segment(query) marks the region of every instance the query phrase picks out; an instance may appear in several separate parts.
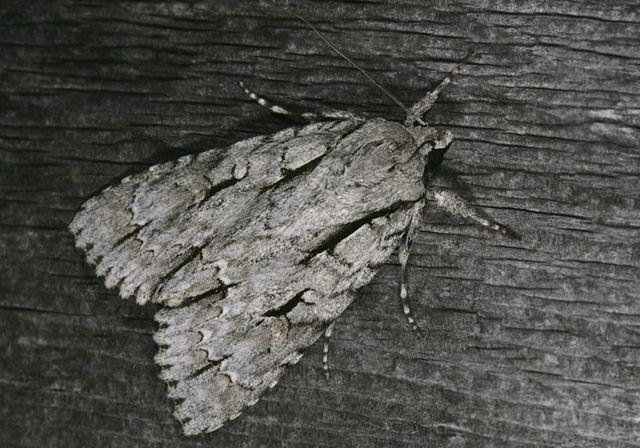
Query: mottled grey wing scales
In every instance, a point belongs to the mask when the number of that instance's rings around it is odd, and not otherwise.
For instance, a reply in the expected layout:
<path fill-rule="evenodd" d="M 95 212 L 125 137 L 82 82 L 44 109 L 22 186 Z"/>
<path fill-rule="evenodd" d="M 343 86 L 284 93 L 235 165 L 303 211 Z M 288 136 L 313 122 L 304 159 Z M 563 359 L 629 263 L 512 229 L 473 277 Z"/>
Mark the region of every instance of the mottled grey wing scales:
<path fill-rule="evenodd" d="M 287 129 L 272 136 L 262 136 L 242 141 L 223 149 L 217 149 L 154 166 L 145 172 L 125 178 L 120 184 L 108 188 L 85 203 L 69 226 L 76 238 L 76 245 L 86 251 L 88 262 L 96 265 L 97 275 L 104 276 L 107 287 L 117 287 L 123 298 L 135 296 L 140 304 L 152 301 L 173 305 L 221 286 L 214 279 L 217 268 L 208 261 L 217 242 L 225 242 L 247 220 L 252 219 L 252 205 L 262 190 L 286 178 L 302 166 L 321 156 L 347 132 L 360 124 L 349 121 L 331 124 L 313 124 L 300 129 Z"/>
<path fill-rule="evenodd" d="M 410 219 L 412 210 L 424 204 L 423 163 L 411 137 L 401 125 L 380 120 L 339 122 L 315 124 L 241 142 L 220 151 L 214 150 L 153 167 L 88 200 L 70 226 L 78 242 L 109 286 L 117 286 L 122 297 L 135 296 L 140 304 L 151 300 L 166 306 L 155 315 L 160 325 L 155 337 L 160 349 L 156 358 L 176 405 L 176 414 L 188 434 L 214 430 L 259 398 L 322 332 L 351 303 L 355 289 L 367 283 L 396 246 Z"/>
<path fill-rule="evenodd" d="M 249 284 L 240 282 L 215 294 L 184 306 L 161 309 L 155 316 L 161 327 L 154 337 L 160 348 L 156 361 L 161 367 L 161 377 L 169 383 L 169 396 L 177 400 L 175 414 L 187 434 L 213 431 L 225 422 L 238 416 L 243 409 L 255 403 L 264 392 L 275 385 L 286 368 L 299 360 L 304 349 L 316 341 L 326 326 L 340 315 L 353 299 L 353 287 L 367 283 L 375 273 L 375 267 L 382 263 L 397 244 L 399 233 L 406 227 L 407 219 L 405 210 L 399 210 L 387 216 L 376 218 L 361 226 L 334 246 L 330 253 L 322 252 L 313 257 L 302 270 L 286 272 L 278 281 L 279 272 L 265 273 L 275 292 L 279 289 L 286 302 L 276 308 Z M 266 263 L 259 267 L 251 267 L 250 272 L 269 271 L 271 267 Z M 375 256 L 363 252 L 363 247 L 376 246 Z"/>

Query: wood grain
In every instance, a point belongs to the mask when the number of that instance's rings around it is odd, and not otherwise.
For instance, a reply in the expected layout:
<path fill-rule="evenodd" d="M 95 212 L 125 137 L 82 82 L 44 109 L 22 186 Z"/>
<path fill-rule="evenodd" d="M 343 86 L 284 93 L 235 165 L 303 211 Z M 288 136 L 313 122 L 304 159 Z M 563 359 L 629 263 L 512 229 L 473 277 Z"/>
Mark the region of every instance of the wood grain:
<path fill-rule="evenodd" d="M 627 1 L 545 1 L 303 2 L 250 1 L 113 3 L 102 0 L 5 2 L 0 5 L 0 389 L 0 446 L 269 447 L 273 446 L 410 447 L 638 447 L 640 436 L 640 8 Z M 452 131 L 456 140 L 434 182 L 452 189 L 524 235 L 522 242 L 509 241 L 428 208 L 409 266 L 410 298 L 426 337 L 417 341 L 406 325 L 397 298 L 399 267 L 394 256 L 336 324 L 331 354 L 333 378 L 328 384 L 322 375 L 321 346 L 316 343 L 270 394 L 240 418 L 211 435 L 187 438 L 182 435 L 154 363 L 154 306 L 137 307 L 105 289 L 74 245 L 66 226 L 85 198 L 124 176 L 155 163 L 291 126 L 248 101 L 236 84 L 240 80 L 270 99 L 304 109 L 337 108 L 401 121 L 403 113 L 318 40 L 292 13 L 304 15 L 408 104 L 419 99 L 473 46 L 477 53 L 428 116 L 429 122 Z"/>

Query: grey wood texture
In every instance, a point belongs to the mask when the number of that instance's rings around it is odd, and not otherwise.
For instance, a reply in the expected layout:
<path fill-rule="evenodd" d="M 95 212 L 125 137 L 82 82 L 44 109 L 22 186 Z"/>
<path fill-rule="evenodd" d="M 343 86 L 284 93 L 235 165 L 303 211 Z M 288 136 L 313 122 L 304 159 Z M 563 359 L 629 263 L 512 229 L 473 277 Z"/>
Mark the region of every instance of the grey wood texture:
<path fill-rule="evenodd" d="M 640 8 L 630 1 L 500 1 L 206 2 L 2 1 L 0 13 L 0 446 L 285 447 L 335 446 L 350 447 L 640 447 Z M 392 257 L 338 321 L 331 348 L 332 381 L 323 380 L 320 342 L 256 405 L 216 433 L 188 438 L 182 435 L 154 361 L 154 306 L 139 307 L 105 288 L 75 247 L 67 226 L 81 203 L 102 188 L 149 165 L 291 126 L 247 100 L 236 84 L 240 80 L 271 99 L 306 109 L 337 108 L 401 121 L 403 113 L 327 47 L 291 13 L 308 18 L 409 105 L 437 83 L 470 46 L 478 52 L 427 117 L 430 123 L 454 131 L 455 140 L 434 183 L 444 184 L 523 234 L 522 242 L 511 241 L 427 207 L 409 266 L 410 299 L 426 337 L 418 341 L 407 327 L 397 297 L 399 266 Z"/>

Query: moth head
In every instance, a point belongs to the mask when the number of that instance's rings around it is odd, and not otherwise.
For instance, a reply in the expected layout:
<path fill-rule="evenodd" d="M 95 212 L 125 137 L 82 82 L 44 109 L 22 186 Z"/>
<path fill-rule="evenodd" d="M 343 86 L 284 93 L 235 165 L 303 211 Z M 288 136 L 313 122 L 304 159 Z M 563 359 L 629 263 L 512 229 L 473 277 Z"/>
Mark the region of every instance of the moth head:
<path fill-rule="evenodd" d="M 416 126 L 409 129 L 414 138 L 416 144 L 420 153 L 427 161 L 426 165 L 429 170 L 436 168 L 442 161 L 445 153 L 450 146 L 452 139 L 452 135 L 450 131 L 444 130 L 439 130 L 426 126 Z"/>

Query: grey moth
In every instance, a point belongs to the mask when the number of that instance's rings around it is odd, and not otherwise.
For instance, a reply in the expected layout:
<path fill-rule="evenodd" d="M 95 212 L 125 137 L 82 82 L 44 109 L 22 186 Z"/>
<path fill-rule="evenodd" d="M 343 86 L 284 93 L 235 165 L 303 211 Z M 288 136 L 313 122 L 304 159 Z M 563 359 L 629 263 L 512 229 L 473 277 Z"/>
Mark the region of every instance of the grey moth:
<path fill-rule="evenodd" d="M 377 269 L 399 245 L 402 268 L 401 297 L 409 322 L 417 329 L 408 307 L 404 276 L 410 245 L 419 227 L 424 203 L 429 197 L 449 210 L 513 237 L 512 231 L 479 215 L 456 196 L 445 191 L 425 188 L 425 180 L 432 155 L 450 145 L 451 133 L 430 128 L 420 117 L 430 108 L 459 66 L 432 92 L 407 110 L 407 120 L 401 124 L 380 118 L 366 119 L 342 112 L 302 115 L 312 123 L 241 141 L 226 148 L 214 149 L 154 166 L 102 191 L 82 205 L 69 227 L 79 246 L 109 288 L 116 288 L 123 298 L 134 297 L 139 305 L 150 302 L 163 305 L 155 316 L 159 326 L 154 338 L 160 348 L 155 359 L 168 386 L 168 395 L 175 400 L 175 414 L 187 435 L 213 431 L 258 401 L 262 394 L 275 385 L 287 367 L 300 359 L 303 351 L 324 333 L 352 301 L 357 290 L 371 280 Z M 249 96 L 276 113 L 290 114 L 284 107 L 272 106 L 244 87 Z"/>

